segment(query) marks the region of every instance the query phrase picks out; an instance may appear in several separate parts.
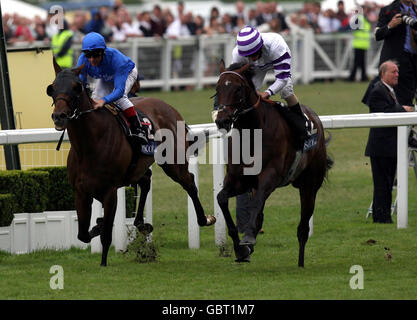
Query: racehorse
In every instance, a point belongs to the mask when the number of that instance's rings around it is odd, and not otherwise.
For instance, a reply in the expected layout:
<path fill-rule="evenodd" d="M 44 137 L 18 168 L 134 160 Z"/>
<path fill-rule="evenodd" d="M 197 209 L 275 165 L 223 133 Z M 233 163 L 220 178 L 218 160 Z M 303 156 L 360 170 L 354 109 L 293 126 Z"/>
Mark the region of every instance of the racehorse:
<path fill-rule="evenodd" d="M 232 128 L 238 131 L 238 141 L 229 136 L 228 151 L 228 161 L 222 190 L 218 194 L 217 199 L 226 221 L 229 236 L 233 239 L 234 249 L 237 262 L 249 261 L 249 257 L 253 253 L 257 235 L 262 226 L 264 202 L 276 188 L 290 184 L 299 189 L 301 204 L 301 219 L 297 229 L 299 248 L 298 267 L 304 267 L 304 252 L 309 232 L 309 221 L 314 211 L 316 195 L 321 186 L 333 162 L 327 154 L 323 127 L 319 118 L 314 111 L 306 106 L 302 106 L 302 110 L 312 121 L 317 131 L 317 143 L 314 148 L 302 153 L 297 151 L 294 147 L 292 131 L 282 115 L 285 108 L 269 100 L 263 100 L 257 93 L 251 79 L 250 64 L 233 64 L 226 70 L 222 61 L 220 68 L 220 74 L 216 87 L 216 92 L 219 108 L 215 121 L 218 128 L 229 132 Z M 250 216 L 247 228 L 241 241 L 228 207 L 228 199 L 248 191 L 252 191 L 249 208 Z M 248 142 L 243 133 L 246 128 L 250 134 L 250 149 L 252 153 L 255 147 L 254 142 L 256 129 L 261 129 L 262 135 L 261 140 L 262 144 L 260 153 L 256 154 L 252 164 L 245 164 L 241 162 L 232 161 L 233 151 L 242 153 L 243 145 Z M 262 165 L 258 174 L 245 175 L 243 170 L 255 165 L 256 158 Z M 236 148 L 236 144 L 240 144 L 240 148 Z"/>
<path fill-rule="evenodd" d="M 67 130 L 71 145 L 67 161 L 68 176 L 75 193 L 75 203 L 78 219 L 78 239 L 86 243 L 90 242 L 93 237 L 100 235 L 102 246 L 101 266 L 107 266 L 107 255 L 112 239 L 112 229 L 115 216 L 117 200 L 117 188 L 131 184 L 139 184 L 141 191 L 140 203 L 134 224 L 140 231 L 149 232 L 153 229 L 151 225 L 144 224 L 143 211 L 147 194 L 150 188 L 151 171 L 149 168 L 155 160 L 153 156 L 140 154 L 131 165 L 133 150 L 121 126 L 115 116 L 104 108 L 92 110 L 92 101 L 80 80 L 79 75 L 84 66 L 72 69 L 61 70 L 54 60 L 56 77 L 54 81 L 47 89 L 47 94 L 53 98 L 54 109 L 52 115 L 56 130 Z M 214 216 L 204 216 L 204 210 L 200 202 L 193 175 L 188 170 L 188 161 L 183 153 L 185 161 L 177 161 L 177 152 L 186 152 L 190 144 L 184 137 L 173 140 L 174 163 L 158 163 L 167 175 L 184 188 L 192 200 L 196 211 L 198 224 L 204 226 L 215 223 Z M 130 99 L 137 109 L 146 114 L 153 123 L 156 132 L 161 129 L 171 130 L 175 138 L 180 130 L 187 131 L 185 123 L 181 122 L 182 126 L 176 124 L 183 119 L 175 109 L 163 101 L 155 98 L 134 98 Z M 102 219 L 97 219 L 97 224 L 89 231 L 93 197 L 101 202 L 104 208 L 104 215 Z"/>

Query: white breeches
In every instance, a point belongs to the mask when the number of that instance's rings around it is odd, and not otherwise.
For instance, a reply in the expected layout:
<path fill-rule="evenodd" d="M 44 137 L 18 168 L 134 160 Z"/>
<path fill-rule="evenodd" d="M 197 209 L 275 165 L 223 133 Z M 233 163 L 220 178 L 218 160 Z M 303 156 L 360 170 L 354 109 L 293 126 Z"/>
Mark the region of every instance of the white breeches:
<path fill-rule="evenodd" d="M 128 95 L 137 78 L 138 73 L 136 67 L 134 67 L 129 74 L 126 81 L 124 95 L 119 99 L 114 101 L 123 111 L 133 106 L 133 103 L 128 99 Z M 114 89 L 114 85 L 113 82 L 106 82 L 101 79 L 97 79 L 94 90 L 92 94 L 92 98 L 96 99 L 100 99 L 111 93 Z"/>

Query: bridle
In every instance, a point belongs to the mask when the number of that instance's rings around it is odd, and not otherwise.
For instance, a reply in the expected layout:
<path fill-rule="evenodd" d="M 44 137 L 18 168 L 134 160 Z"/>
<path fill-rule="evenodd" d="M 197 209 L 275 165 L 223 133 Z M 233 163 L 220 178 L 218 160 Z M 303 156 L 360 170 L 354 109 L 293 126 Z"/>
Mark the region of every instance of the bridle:
<path fill-rule="evenodd" d="M 243 115 L 255 109 L 259 106 L 261 99 L 259 95 L 257 101 L 254 105 L 253 105 L 246 108 L 240 108 L 236 107 L 234 111 L 229 117 L 231 118 L 233 124 L 241 115 Z M 245 83 L 248 87 L 249 85 L 247 79 L 240 74 L 234 71 L 223 71 L 219 76 L 219 80 L 223 74 L 231 74 L 237 76 L 241 81 L 242 79 L 241 85 L 240 87 L 242 91 L 245 89 Z M 244 95 L 238 102 L 230 104 L 223 104 L 219 105 L 218 111 L 223 111 L 227 107 L 232 107 L 232 108 L 237 105 L 243 105 L 243 106 L 247 105 L 246 99 Z"/>
<path fill-rule="evenodd" d="M 80 100 L 82 95 L 84 91 L 84 87 L 81 82 L 77 82 L 81 85 L 81 91 L 79 94 L 75 94 L 72 92 L 59 92 L 64 93 L 68 95 L 69 99 L 65 97 L 59 96 L 61 97 L 56 97 L 56 93 L 52 95 L 53 102 L 52 102 L 51 106 L 56 106 L 57 101 L 63 100 L 72 112 L 71 116 L 65 113 L 65 119 L 69 121 L 75 120 L 79 119 L 82 115 L 87 114 L 96 110 L 91 108 L 91 109 L 80 111 Z M 56 149 L 58 152 L 62 143 L 66 128 L 64 129 L 60 138 L 57 145 Z M 90 99 L 91 102 L 91 98 Z"/>
<path fill-rule="evenodd" d="M 79 106 L 79 105 L 81 94 L 74 97 L 76 98 L 70 100 L 64 97 L 53 98 L 53 101 L 51 106 L 56 105 L 57 101 L 61 100 L 65 101 L 68 106 L 72 111 L 72 115 L 66 115 L 66 119 L 70 121 L 72 120 L 76 120 L 81 116 L 88 113 L 95 111 L 95 109 L 89 109 L 84 111 L 80 111 Z"/>

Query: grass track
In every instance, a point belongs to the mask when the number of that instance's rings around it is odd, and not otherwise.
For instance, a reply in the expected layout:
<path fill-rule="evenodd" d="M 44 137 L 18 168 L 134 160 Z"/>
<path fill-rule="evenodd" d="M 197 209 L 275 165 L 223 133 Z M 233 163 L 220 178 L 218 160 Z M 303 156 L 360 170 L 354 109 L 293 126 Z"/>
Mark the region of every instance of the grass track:
<path fill-rule="evenodd" d="M 333 137 L 329 150 L 335 162 L 328 181 L 318 193 L 314 222 L 314 234 L 307 244 L 304 270 L 297 267 L 298 244 L 296 236 L 296 228 L 299 221 L 299 203 L 297 190 L 291 187 L 276 190 L 267 201 L 264 224 L 265 234 L 260 235 L 250 264 L 235 264 L 233 257 L 219 257 L 219 250 L 214 244 L 214 228 L 201 228 L 201 248 L 197 250 L 187 249 L 187 201 L 185 191 L 165 176 L 160 167 L 154 166 L 153 186 L 154 208 L 154 238 L 159 250 L 160 257 L 156 263 L 137 264 L 122 254 L 110 250 L 107 269 L 99 267 L 100 255 L 77 249 L 66 251 L 41 251 L 26 255 L 11 255 L 0 252 L 0 299 L 232 299 L 415 299 L 417 295 L 417 248 L 416 233 L 417 221 L 416 180 L 411 169 L 409 183 L 409 225 L 407 229 L 397 230 L 395 225 L 375 225 L 364 215 L 372 197 L 372 179 L 368 158 L 363 156 L 369 129 L 340 129 L 331 131 Z M 359 102 L 366 85 L 337 82 L 295 86 L 296 92 L 302 102 L 310 106 L 320 115 L 356 113 L 367 113 L 368 109 Z M 188 124 L 210 123 L 211 97 L 215 90 L 208 89 L 197 92 L 148 92 L 143 95 L 159 97 L 172 104 L 183 116 Z M 213 212 L 211 167 L 203 164 L 200 168 L 200 196 L 207 213 Z M 50 290 L 49 285 L 50 275 L 49 270 L 52 265 L 61 265 L 64 269 L 64 290 Z M 364 290 L 352 290 L 348 284 L 352 276 L 349 272 L 352 265 L 361 265 L 364 270 Z M 386 247 L 390 248 L 392 260 L 385 260 Z M 366 245 L 368 239 L 377 240 L 375 245 Z M 229 204 L 234 208 L 234 199 Z"/>

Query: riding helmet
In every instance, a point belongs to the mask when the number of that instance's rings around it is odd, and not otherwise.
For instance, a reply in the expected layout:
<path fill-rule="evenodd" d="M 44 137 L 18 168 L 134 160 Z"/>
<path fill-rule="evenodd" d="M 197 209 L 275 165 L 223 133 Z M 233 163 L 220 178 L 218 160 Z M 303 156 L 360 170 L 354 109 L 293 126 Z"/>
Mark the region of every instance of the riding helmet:
<path fill-rule="evenodd" d="M 255 53 L 260 50 L 263 44 L 263 40 L 258 30 L 250 26 L 246 26 L 240 30 L 237 36 L 237 41 L 238 51 L 239 55 L 244 56 L 249 56 Z"/>
<path fill-rule="evenodd" d="M 106 49 L 106 44 L 104 38 L 101 34 L 94 32 L 90 32 L 83 38 L 82 43 L 82 51 L 89 51 L 99 49 Z"/>

